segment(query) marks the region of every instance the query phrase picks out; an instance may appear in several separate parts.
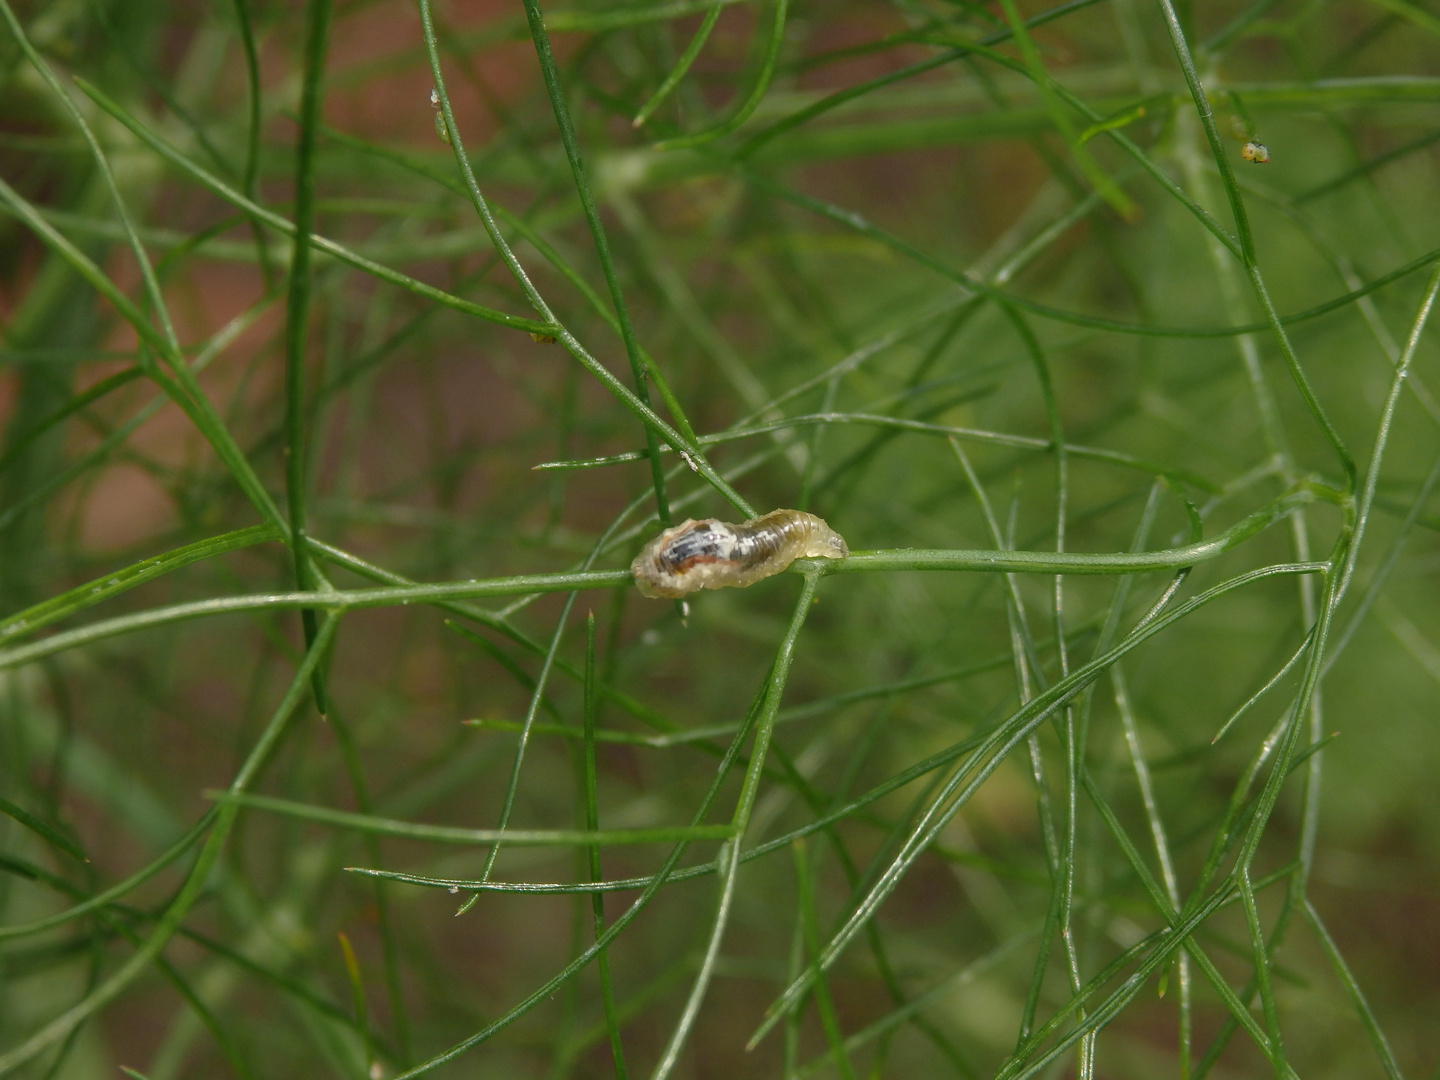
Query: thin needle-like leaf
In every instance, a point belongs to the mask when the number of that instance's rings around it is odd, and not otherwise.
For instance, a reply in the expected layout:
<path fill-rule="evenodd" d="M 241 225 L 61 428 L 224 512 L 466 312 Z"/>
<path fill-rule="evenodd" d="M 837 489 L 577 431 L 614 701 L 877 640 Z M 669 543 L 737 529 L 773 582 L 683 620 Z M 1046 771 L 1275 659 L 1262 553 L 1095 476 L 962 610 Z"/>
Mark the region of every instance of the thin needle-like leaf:
<path fill-rule="evenodd" d="M 75 1004 L 49 1021 L 19 1044 L 0 1055 L 0 1075 L 11 1073 L 65 1038 L 104 1005 L 115 999 L 156 960 L 180 927 L 200 895 L 238 817 L 239 805 L 229 802 L 218 809 L 204 843 L 182 885 L 140 947 L 116 969 Z M 339 615 L 331 614 L 326 618 L 315 641 L 294 674 L 287 691 L 226 791 L 231 798 L 243 796 L 268 760 L 302 698 L 312 670 L 318 664 L 340 621 Z"/>
<path fill-rule="evenodd" d="M 641 128 L 683 79 L 699 55 L 724 9 L 720 4 L 710 8 L 684 51 L 656 90 L 635 115 L 632 122 L 632 127 Z"/>
<path fill-rule="evenodd" d="M 700 146 L 720 138 L 740 128 L 758 108 L 769 87 L 784 39 L 789 0 L 774 0 L 774 7 L 759 66 L 754 82 L 749 91 L 737 104 L 728 117 L 703 131 L 662 141 L 656 147 L 661 150 L 680 150 Z M 534 1 L 527 0 L 527 10 Z"/>

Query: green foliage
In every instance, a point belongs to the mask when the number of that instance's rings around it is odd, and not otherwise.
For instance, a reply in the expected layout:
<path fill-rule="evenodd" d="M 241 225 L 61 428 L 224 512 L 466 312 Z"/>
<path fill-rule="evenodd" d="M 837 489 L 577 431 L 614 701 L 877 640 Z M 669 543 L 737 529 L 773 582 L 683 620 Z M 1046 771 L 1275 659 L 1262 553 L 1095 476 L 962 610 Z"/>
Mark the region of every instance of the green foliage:
<path fill-rule="evenodd" d="M 1440 447 L 1432 307 L 1440 287 L 1440 19 L 1421 2 L 945 1 L 518 4 L 501 16 L 450 4 L 0 0 L 0 313 L 0 1077 L 754 1076 L 1427 1076 L 1436 1069 L 1437 911 Z M 677 604 L 639 598 L 627 561 L 657 529 L 691 516 L 750 517 L 783 506 L 823 514 L 853 554 Z"/>

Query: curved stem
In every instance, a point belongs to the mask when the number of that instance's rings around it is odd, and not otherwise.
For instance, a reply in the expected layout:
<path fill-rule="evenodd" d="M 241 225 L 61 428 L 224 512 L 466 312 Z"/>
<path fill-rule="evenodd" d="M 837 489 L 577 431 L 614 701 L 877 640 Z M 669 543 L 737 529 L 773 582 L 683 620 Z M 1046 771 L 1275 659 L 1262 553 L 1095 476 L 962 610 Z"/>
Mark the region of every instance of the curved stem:
<path fill-rule="evenodd" d="M 69 1035 L 104 1005 L 115 999 L 158 958 L 204 890 L 241 809 L 231 802 L 218 808 L 210 832 L 182 886 L 142 945 L 110 976 L 90 991 L 84 998 L 15 1047 L 0 1056 L 0 1076 L 8 1075 Z M 333 637 L 341 617 L 333 613 L 327 617 L 310 649 L 292 677 L 288 690 L 227 790 L 230 795 L 241 795 L 255 779 L 280 740 L 303 697 L 309 678 Z"/>
<path fill-rule="evenodd" d="M 644 125 L 650 117 L 680 82 L 698 57 L 723 10 L 723 5 L 717 5 L 709 10 L 686 49 L 654 93 L 635 115 L 631 126 L 638 128 Z"/>
<path fill-rule="evenodd" d="M 713 141 L 738 129 L 755 112 L 768 89 L 783 41 L 789 0 L 776 0 L 776 5 L 759 72 L 749 93 L 728 118 L 701 132 L 656 143 L 657 150 L 675 150 L 697 147 Z M 527 8 L 535 0 L 526 0 Z"/>

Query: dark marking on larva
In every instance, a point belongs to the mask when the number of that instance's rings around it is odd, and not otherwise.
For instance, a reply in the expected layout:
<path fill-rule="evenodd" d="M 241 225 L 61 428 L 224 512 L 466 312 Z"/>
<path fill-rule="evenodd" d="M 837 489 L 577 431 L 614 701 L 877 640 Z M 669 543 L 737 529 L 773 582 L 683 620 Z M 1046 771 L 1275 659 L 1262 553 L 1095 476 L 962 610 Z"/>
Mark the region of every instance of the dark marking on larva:
<path fill-rule="evenodd" d="M 778 510 L 738 525 L 712 519 L 688 520 L 661 533 L 643 548 L 632 564 L 632 572 L 642 595 L 654 598 L 678 598 L 699 590 L 746 586 L 784 570 L 798 557 L 845 558 L 849 552 L 844 540 L 818 516 L 797 510 Z"/>
<path fill-rule="evenodd" d="M 1241 155 L 1244 160 L 1257 164 L 1263 164 L 1270 163 L 1271 157 L 1268 148 L 1257 140 L 1251 139 L 1245 143 L 1241 150 Z"/>

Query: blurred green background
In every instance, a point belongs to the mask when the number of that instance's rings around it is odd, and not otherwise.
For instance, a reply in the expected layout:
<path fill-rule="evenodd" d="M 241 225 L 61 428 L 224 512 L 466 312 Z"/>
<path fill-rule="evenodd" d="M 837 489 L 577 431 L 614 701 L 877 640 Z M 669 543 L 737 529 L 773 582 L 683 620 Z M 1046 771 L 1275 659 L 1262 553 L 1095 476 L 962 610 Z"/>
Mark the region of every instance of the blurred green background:
<path fill-rule="evenodd" d="M 996 3 L 955 0 L 576 3 L 545 10 L 553 85 L 521 2 L 437 2 L 430 35 L 413 3 L 10 0 L 0 41 L 0 322 L 0 1074 L 65 1077 L 509 1076 L 1440 1076 L 1440 508 L 1436 330 L 1411 338 L 1440 254 L 1440 9 L 1426 0 Z M 638 363 L 653 406 L 755 510 L 806 508 L 885 563 L 823 579 L 807 606 L 795 574 L 673 605 L 620 586 L 477 598 L 465 582 L 623 567 L 660 526 L 644 428 L 595 366 L 632 388 Z M 451 844 L 377 833 L 376 819 L 478 829 L 661 830 L 663 842 L 603 844 L 604 912 L 605 926 L 623 917 L 715 783 L 706 824 L 744 821 L 744 849 L 775 842 L 721 887 L 728 844 L 695 839 L 676 865 L 711 869 L 661 886 L 597 961 L 567 969 L 595 940 L 592 892 L 504 888 L 590 881 L 588 847 Z M 1299 489 L 1319 497 L 1188 574 L 1065 576 L 906 570 L 903 549 L 1056 551 L 1160 550 L 1214 535 Z M 404 583 L 456 583 L 450 606 L 385 598 L 326 629 L 323 718 L 301 663 L 313 634 L 276 594 Z M 1326 563 L 1231 590 L 1078 681 L 1064 680 L 1131 631 L 1173 585 L 1166 611 L 1261 566 Z M 879 908 L 753 1051 L 746 1040 L 868 895 Z M 670 517 L 745 517 L 697 471 L 663 453 Z M 961 757 L 1056 683 L 1078 693 L 1013 747 Z M 458 145 L 563 340 L 506 266 L 467 192 Z M 1165 889 L 1181 908 L 1215 897 L 1182 962 L 1146 878 Z M 278 735 L 249 788 L 286 803 L 212 812 L 266 732 Z M 764 761 L 736 731 L 768 688 L 779 713 Z M 1352 479 L 1287 364 L 1287 348 L 1358 472 Z M 174 618 L 176 604 L 256 596 L 247 611 Z M 587 683 L 600 739 L 587 795 L 583 726 Z M 995 771 L 958 803 L 940 785 L 988 761 Z M 1381 456 L 1376 442 L 1402 354 L 1408 364 Z M 334 244 L 297 255 L 294 220 Z M 1213 129 L 1184 80 L 1182 54 L 1207 93 Z M 788 680 L 773 666 L 799 611 Z M 596 656 L 586 680 L 586 612 L 594 612 Z M 1237 857 L 1257 885 L 1248 924 Z M 747 809 L 739 776 L 753 760 L 756 801 Z M 1241 159 L 1247 139 L 1269 148 L 1268 165 Z M 148 289 L 120 204 L 154 273 Z M 1256 940 L 1275 950 L 1257 990 Z M 618 291 L 637 351 L 615 329 Z M 556 112 L 575 130 L 573 171 Z"/>

